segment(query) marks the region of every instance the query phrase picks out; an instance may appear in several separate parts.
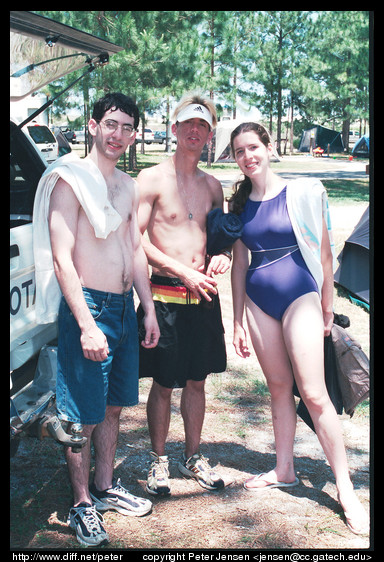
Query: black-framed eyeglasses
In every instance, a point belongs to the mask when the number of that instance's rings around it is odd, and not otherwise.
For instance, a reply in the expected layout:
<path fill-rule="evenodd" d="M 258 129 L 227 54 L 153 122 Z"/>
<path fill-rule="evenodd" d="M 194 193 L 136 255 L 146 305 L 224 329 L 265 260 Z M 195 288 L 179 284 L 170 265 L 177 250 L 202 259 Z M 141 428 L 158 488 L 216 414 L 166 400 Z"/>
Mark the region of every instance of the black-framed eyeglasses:
<path fill-rule="evenodd" d="M 96 121 L 101 125 L 103 125 L 108 132 L 112 133 L 116 132 L 118 128 L 121 128 L 123 136 L 130 137 L 136 132 L 136 129 L 130 125 L 126 124 L 122 125 L 119 125 L 116 121 L 112 120 L 106 120 L 104 121 Z"/>

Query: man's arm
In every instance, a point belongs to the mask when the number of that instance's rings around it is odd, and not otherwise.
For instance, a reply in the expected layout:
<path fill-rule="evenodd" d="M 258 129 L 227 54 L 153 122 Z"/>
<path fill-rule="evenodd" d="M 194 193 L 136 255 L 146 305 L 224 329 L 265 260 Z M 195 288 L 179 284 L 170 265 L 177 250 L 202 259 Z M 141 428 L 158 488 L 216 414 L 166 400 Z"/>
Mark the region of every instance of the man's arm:
<path fill-rule="evenodd" d="M 144 340 L 142 342 L 143 347 L 148 348 L 153 348 L 157 345 L 160 335 L 160 331 L 158 325 L 149 281 L 148 264 L 147 258 L 141 242 L 141 234 L 138 226 L 137 215 L 139 198 L 138 187 L 135 182 L 133 208 L 133 217 L 131 227 L 131 232 L 134 256 L 133 273 L 133 283 L 143 308 L 145 314 L 144 319 L 144 324 L 146 332 Z"/>
<path fill-rule="evenodd" d="M 92 317 L 84 298 L 81 284 L 72 258 L 76 240 L 78 220 L 80 205 L 70 186 L 65 181 L 58 179 L 50 198 L 49 227 L 53 261 L 56 276 L 65 299 L 73 314 L 81 331 L 81 343 L 84 355 L 88 359 L 95 361 L 103 361 L 109 353 L 107 341 L 105 335 L 97 326 Z"/>

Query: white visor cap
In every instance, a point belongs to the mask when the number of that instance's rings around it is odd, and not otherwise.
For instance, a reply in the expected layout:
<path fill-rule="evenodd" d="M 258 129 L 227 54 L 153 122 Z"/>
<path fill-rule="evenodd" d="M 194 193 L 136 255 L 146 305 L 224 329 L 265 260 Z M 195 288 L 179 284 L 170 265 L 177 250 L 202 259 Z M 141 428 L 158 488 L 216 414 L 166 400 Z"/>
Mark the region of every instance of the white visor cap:
<path fill-rule="evenodd" d="M 180 111 L 176 118 L 176 122 L 181 122 L 185 121 L 189 119 L 197 118 L 205 120 L 210 126 L 212 129 L 212 116 L 208 109 L 204 106 L 200 104 L 191 104 L 186 107 Z"/>

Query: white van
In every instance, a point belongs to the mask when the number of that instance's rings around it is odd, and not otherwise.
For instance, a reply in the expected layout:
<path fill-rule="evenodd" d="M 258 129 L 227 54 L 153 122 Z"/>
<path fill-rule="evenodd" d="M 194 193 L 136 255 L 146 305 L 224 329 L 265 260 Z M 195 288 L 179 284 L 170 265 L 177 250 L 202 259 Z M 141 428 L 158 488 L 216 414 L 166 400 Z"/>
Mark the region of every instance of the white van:
<path fill-rule="evenodd" d="M 33 122 L 29 124 L 24 126 L 23 129 L 32 139 L 37 146 L 46 162 L 50 164 L 56 160 L 59 156 L 58 143 L 54 135 L 51 131 L 47 126 Z"/>

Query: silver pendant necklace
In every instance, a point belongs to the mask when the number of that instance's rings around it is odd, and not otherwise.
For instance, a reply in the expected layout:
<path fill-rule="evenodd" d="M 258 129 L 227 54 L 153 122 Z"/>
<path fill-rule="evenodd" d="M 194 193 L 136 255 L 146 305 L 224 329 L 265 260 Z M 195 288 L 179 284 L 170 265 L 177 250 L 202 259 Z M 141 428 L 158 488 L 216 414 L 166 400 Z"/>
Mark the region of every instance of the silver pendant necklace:
<path fill-rule="evenodd" d="M 187 209 L 188 215 L 188 219 L 192 221 L 193 217 L 192 209 L 194 206 L 194 197 L 192 201 L 193 204 L 191 206 L 188 202 L 188 199 L 184 186 L 183 182 L 176 172 L 176 167 L 175 169 L 175 173 L 177 181 L 177 184 L 180 184 L 184 197 L 185 203 Z"/>

